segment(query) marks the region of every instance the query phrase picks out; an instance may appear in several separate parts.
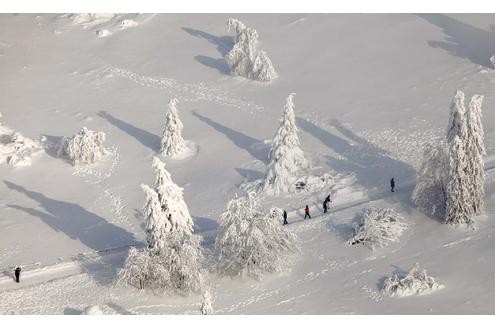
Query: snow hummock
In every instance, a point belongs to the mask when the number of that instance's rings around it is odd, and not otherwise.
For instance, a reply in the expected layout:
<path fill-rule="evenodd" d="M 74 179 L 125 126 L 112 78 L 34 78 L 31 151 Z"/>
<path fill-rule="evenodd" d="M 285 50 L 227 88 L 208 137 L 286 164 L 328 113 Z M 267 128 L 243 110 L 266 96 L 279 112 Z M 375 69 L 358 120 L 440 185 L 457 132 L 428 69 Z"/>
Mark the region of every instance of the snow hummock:
<path fill-rule="evenodd" d="M 103 315 L 103 311 L 101 309 L 98 305 L 92 305 L 94 306 L 89 306 L 85 308 L 81 314 L 84 315 Z"/>
<path fill-rule="evenodd" d="M 104 132 L 95 132 L 83 127 L 79 133 L 71 137 L 64 137 L 60 142 L 57 152 L 58 156 L 66 159 L 74 166 L 82 164 L 92 164 L 98 161 L 110 152 L 103 145 L 106 137 Z"/>
<path fill-rule="evenodd" d="M 372 250 L 379 248 L 386 247 L 391 242 L 395 242 L 399 241 L 399 238 L 407 228 L 408 226 L 403 220 L 402 216 L 394 210 L 389 208 L 368 208 L 363 211 L 360 220 L 360 222 L 354 225 L 354 236 L 347 242 L 352 245 L 360 243 L 366 246 Z"/>
<path fill-rule="evenodd" d="M 0 121 L 0 164 L 4 163 L 14 167 L 27 166 L 31 166 L 31 156 L 41 150 L 41 145 L 37 142 L 24 136 L 20 133 L 4 125 Z"/>
<path fill-rule="evenodd" d="M 425 269 L 421 269 L 417 263 L 406 273 L 397 273 L 387 279 L 384 283 L 382 291 L 389 296 L 404 297 L 414 295 L 421 295 L 428 294 L 440 289 L 444 288 L 444 286 L 436 282 L 434 278 L 428 275 Z"/>

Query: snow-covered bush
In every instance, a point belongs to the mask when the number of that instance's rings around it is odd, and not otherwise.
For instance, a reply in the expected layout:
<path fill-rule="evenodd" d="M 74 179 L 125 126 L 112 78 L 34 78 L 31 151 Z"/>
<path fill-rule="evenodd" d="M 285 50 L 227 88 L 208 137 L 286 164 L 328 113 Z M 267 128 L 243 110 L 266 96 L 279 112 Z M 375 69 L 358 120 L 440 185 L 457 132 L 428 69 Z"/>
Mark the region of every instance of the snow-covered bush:
<path fill-rule="evenodd" d="M 347 242 L 350 244 L 362 244 L 373 250 L 377 248 L 385 247 L 391 242 L 397 242 L 402 234 L 408 227 L 401 215 L 392 209 L 388 208 L 369 208 L 364 210 L 360 218 L 360 222 L 354 225 L 354 236 Z"/>
<path fill-rule="evenodd" d="M 274 137 L 269 154 L 269 162 L 266 173 L 263 188 L 267 193 L 277 195 L 284 192 L 289 192 L 300 170 L 310 167 L 300 147 L 300 143 L 297 132 L 298 132 L 295 120 L 294 107 L 293 98 L 295 94 L 291 93 L 286 100 L 279 127 Z"/>
<path fill-rule="evenodd" d="M 58 156 L 66 159 L 74 165 L 95 163 L 108 153 L 103 144 L 105 140 L 105 132 L 97 132 L 89 130 L 84 126 L 80 132 L 72 137 L 64 137 L 61 141 L 57 152 Z"/>
<path fill-rule="evenodd" d="M 493 57 L 489 57 L 491 58 L 489 59 L 494 69 L 495 69 L 495 55 L 491 56 Z"/>
<path fill-rule="evenodd" d="M 165 169 L 165 164 L 155 157 L 153 161 L 153 166 L 156 170 L 155 189 L 146 185 L 142 185 L 146 198 L 143 210 L 148 247 L 141 251 L 132 248 L 124 265 L 119 274 L 118 283 L 142 289 L 147 288 L 160 292 L 173 292 L 184 295 L 202 290 L 204 285 L 203 254 L 200 237 L 192 234 L 193 228 L 193 223 L 182 195 L 182 189 L 173 183 L 169 174 Z"/>
<path fill-rule="evenodd" d="M 25 137 L 20 133 L 13 130 L 1 124 L 0 121 L 0 164 L 5 163 L 8 165 L 15 167 L 31 165 L 31 156 L 35 153 L 41 151 L 41 147 L 39 143 Z"/>
<path fill-rule="evenodd" d="M 185 141 L 182 136 L 183 124 L 180 119 L 178 113 L 177 107 L 178 99 L 174 98 L 169 101 L 168 106 L 168 110 L 165 117 L 165 125 L 162 136 L 161 145 L 161 149 L 160 151 L 163 155 L 172 157 L 177 155 L 184 151 L 187 147 Z"/>
<path fill-rule="evenodd" d="M 255 29 L 247 27 L 245 24 L 238 20 L 230 17 L 227 22 L 227 29 L 235 31 L 235 43 L 232 49 L 227 53 L 225 57 L 232 74 L 268 83 L 277 78 L 278 76 L 268 55 L 264 51 L 256 52 L 256 45 L 258 41 L 258 34 Z"/>
<path fill-rule="evenodd" d="M 423 159 L 417 173 L 417 182 L 414 190 L 412 194 L 412 200 L 420 209 L 427 214 L 441 218 L 445 218 L 446 194 L 446 188 L 448 160 L 447 153 L 445 149 L 445 145 L 440 143 L 436 145 L 427 144 L 423 154 Z"/>
<path fill-rule="evenodd" d="M 210 315 L 214 314 L 214 310 L 212 304 L 212 299 L 211 294 L 209 289 L 206 289 L 203 294 L 200 308 L 201 314 L 206 315 Z"/>
<path fill-rule="evenodd" d="M 420 269 L 419 265 L 417 262 L 409 272 L 402 274 L 395 274 L 387 279 L 384 284 L 383 291 L 386 295 L 393 296 L 402 297 L 414 295 L 421 295 L 430 293 L 439 289 L 444 288 L 444 286 L 436 282 L 434 278 L 428 275 L 424 269 Z"/>
<path fill-rule="evenodd" d="M 220 227 L 215 242 L 215 248 L 218 254 L 218 272 L 221 276 L 261 278 L 264 273 L 280 272 L 284 270 L 290 262 L 290 256 L 299 250 L 297 236 L 282 228 L 281 222 L 281 209 L 272 209 L 266 214 L 262 209 L 259 195 L 252 192 L 243 197 L 237 197 L 230 201 L 220 219 Z"/>

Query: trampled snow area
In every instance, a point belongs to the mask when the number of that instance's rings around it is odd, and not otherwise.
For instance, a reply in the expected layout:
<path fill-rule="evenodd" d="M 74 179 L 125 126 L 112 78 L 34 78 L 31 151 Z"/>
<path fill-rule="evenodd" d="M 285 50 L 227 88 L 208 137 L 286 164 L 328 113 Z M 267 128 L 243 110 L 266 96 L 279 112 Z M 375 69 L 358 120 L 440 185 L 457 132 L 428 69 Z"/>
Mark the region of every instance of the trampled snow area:
<path fill-rule="evenodd" d="M 225 24 L 230 15 L 61 15 L 1 14 L 0 19 L 0 107 L 2 125 L 43 146 L 45 151 L 31 158 L 31 165 L 15 167 L 0 162 L 0 314 L 77 314 L 102 312 L 106 314 L 200 314 L 202 294 L 187 297 L 160 295 L 114 285 L 130 245 L 145 245 L 142 212 L 144 196 L 139 184 L 153 184 L 152 157 L 159 154 L 167 103 L 177 97 L 184 139 L 191 142 L 191 151 L 180 159 L 163 158 L 174 182 L 184 188 L 184 197 L 206 250 L 212 250 L 220 215 L 233 195 L 245 192 L 240 188 L 264 177 L 272 137 L 279 126 L 286 97 L 293 92 L 301 148 L 310 164 L 310 177 L 326 176 L 320 188 L 287 196 L 267 197 L 266 209 L 276 206 L 287 210 L 289 225 L 283 227 L 296 234 L 302 244 L 291 271 L 263 276 L 262 281 L 222 278 L 209 274 L 214 314 L 423 314 L 495 313 L 495 221 L 495 72 L 489 58 L 495 54 L 494 15 L 453 15 L 431 14 L 409 15 L 233 15 L 258 31 L 261 48 L 269 54 L 279 78 L 268 84 L 230 75 L 224 56 L 235 43 Z M 420 213 L 410 200 L 424 145 L 445 135 L 451 99 L 457 89 L 483 95 L 483 121 L 487 153 L 485 214 L 476 218 L 477 231 L 452 227 Z M 357 214 L 370 207 L 394 209 L 408 225 L 398 241 L 374 250 L 349 244 Z M 105 133 L 105 146 L 110 152 L 100 162 L 77 167 L 57 157 L 56 148 L 63 136 L 72 136 L 83 127 Z M 384 281 L 393 274 L 404 275 L 416 262 L 445 287 L 428 294 L 397 298 L 382 293 Z M 323 216 L 321 204 L 330 191 L 332 197 L 329 212 Z M 13 268 L 22 266 L 21 283 L 12 280 Z M 313 219 L 303 220 L 305 204 L 310 206 Z M 397 190 L 391 194 L 388 183 L 394 176 Z"/>

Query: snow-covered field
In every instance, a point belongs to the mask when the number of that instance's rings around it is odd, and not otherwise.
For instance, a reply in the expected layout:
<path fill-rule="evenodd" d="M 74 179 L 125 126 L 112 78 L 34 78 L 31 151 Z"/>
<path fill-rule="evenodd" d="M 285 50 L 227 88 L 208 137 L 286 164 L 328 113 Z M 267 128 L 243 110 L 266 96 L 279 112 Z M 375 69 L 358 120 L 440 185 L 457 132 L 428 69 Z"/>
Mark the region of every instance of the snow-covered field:
<path fill-rule="evenodd" d="M 0 314 L 77 314 L 101 311 L 106 314 L 200 314 L 201 294 L 188 297 L 164 295 L 114 285 L 130 245 L 145 245 L 142 212 L 144 196 L 139 184 L 152 184 L 154 172 L 150 164 L 159 151 L 168 100 L 178 98 L 177 107 L 184 126 L 183 135 L 189 146 L 186 156 L 164 160 L 174 181 L 184 189 L 184 197 L 207 252 L 212 250 L 220 216 L 228 201 L 265 175 L 270 143 L 277 128 L 286 97 L 293 92 L 301 148 L 310 162 L 313 176 L 327 174 L 328 180 L 311 192 L 267 198 L 266 207 L 277 206 L 288 211 L 288 230 L 298 235 L 302 248 L 289 272 L 266 275 L 260 280 L 220 278 L 210 273 L 215 314 L 495 314 L 495 110 L 495 72 L 489 58 L 495 54 L 495 15 L 396 14 L 336 15 L 286 14 L 233 15 L 258 31 L 261 49 L 267 52 L 279 76 L 271 85 L 231 76 L 224 56 L 234 45 L 233 33 L 226 30 L 227 14 L 92 15 L 28 14 L 0 14 L 0 302 Z M 477 230 L 452 227 L 420 213 L 410 200 L 424 145 L 445 135 L 451 99 L 457 89 L 484 95 L 483 109 L 486 155 L 485 213 L 476 218 Z M 349 244 L 359 212 L 372 207 L 394 209 L 407 227 L 397 240 L 374 250 L 359 244 Z M 56 156 L 58 142 L 79 132 L 83 127 L 104 132 L 107 154 L 96 164 L 76 166 Z M 381 291 L 389 277 L 404 277 L 416 263 L 442 286 L 426 294 L 394 298 Z M 10 165 L 8 159 L 15 151 L 11 136 L 16 131 L 23 137 L 20 165 Z M 333 197 L 329 212 L 323 216 L 321 203 L 330 191 Z M 22 265 L 21 284 L 12 280 L 13 268 Z M 305 204 L 310 206 L 313 219 L 303 220 Z M 391 194 L 388 185 L 391 176 L 397 181 L 396 192 Z"/>

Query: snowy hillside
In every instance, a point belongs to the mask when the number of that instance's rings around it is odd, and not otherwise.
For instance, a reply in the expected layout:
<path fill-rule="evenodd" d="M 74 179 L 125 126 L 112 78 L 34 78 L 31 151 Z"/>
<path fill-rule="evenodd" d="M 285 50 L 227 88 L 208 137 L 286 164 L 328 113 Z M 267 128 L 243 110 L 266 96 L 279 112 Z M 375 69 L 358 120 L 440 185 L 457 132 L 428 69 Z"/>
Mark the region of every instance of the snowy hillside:
<path fill-rule="evenodd" d="M 210 263 L 222 212 L 233 197 L 258 188 L 271 161 L 271 142 L 280 126 L 286 98 L 292 93 L 301 152 L 308 162 L 296 182 L 305 182 L 306 190 L 265 196 L 264 210 L 277 207 L 287 211 L 289 224 L 283 227 L 297 236 L 301 251 L 291 258 L 294 263 L 287 272 L 266 274 L 260 280 L 220 277 L 213 272 L 208 273 L 214 314 L 426 314 L 495 313 L 495 221 L 495 69 L 489 58 L 495 54 L 495 15 L 396 14 L 330 15 L 292 14 L 277 15 L 175 14 L 98 14 L 69 15 L 0 14 L 0 300 L 0 314 L 80 314 L 95 309 L 106 314 L 199 314 L 203 296 L 161 295 L 115 284 L 130 246 L 144 247 L 146 240 L 142 209 L 146 198 L 140 184 L 153 185 L 155 173 L 152 164 L 154 156 L 160 156 L 175 183 L 184 189 L 184 199 Z M 453 227 L 421 213 L 410 200 L 425 144 L 445 137 L 451 102 L 457 89 L 468 95 L 484 94 L 482 109 L 485 138 L 485 213 L 475 218 L 477 230 Z M 226 21 L 233 16 L 258 31 L 259 49 L 268 55 L 277 76 L 270 84 L 232 75 L 225 57 L 236 43 L 234 31 L 227 31 Z M 392 209 L 400 218 L 400 232 L 376 248 L 349 243 L 368 208 Z M 58 156 L 59 144 L 83 130 L 100 132 L 98 162 L 80 166 Z M 163 154 L 162 137 L 170 100 L 181 119 L 185 150 L 175 158 Z M 21 282 L 17 285 L 12 278 L 14 267 L 22 266 Z M 322 202 L 329 193 L 333 196 L 328 213 L 323 214 Z M 309 205 L 312 218 L 304 221 L 304 206 Z M 390 193 L 389 180 L 395 177 L 396 192 Z M 381 291 L 388 285 L 394 294 Z"/>

